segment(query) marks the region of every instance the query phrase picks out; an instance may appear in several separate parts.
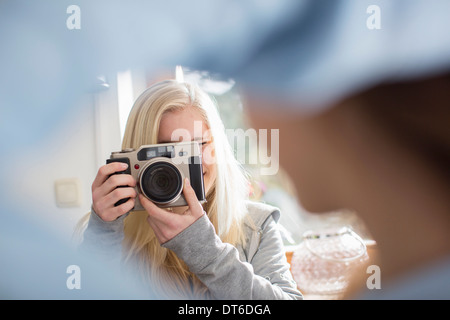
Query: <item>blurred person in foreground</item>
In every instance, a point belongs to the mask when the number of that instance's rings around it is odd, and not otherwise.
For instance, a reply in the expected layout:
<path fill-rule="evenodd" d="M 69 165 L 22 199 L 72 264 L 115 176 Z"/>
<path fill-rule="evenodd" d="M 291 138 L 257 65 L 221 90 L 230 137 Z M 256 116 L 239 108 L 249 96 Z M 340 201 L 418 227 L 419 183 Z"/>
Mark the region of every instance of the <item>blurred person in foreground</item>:
<path fill-rule="evenodd" d="M 367 225 L 379 248 L 379 265 L 381 272 L 381 289 L 366 293 L 359 298 L 380 297 L 384 299 L 395 298 L 417 298 L 421 299 L 450 298 L 450 170 L 450 73 L 435 77 L 393 84 L 383 84 L 354 95 L 336 103 L 330 110 L 313 117 L 295 116 L 267 110 L 254 112 L 250 111 L 253 124 L 258 127 L 280 128 L 280 163 L 289 173 L 295 183 L 300 201 L 307 211 L 319 213 L 348 208 L 355 210 Z M 271 101 L 265 100 L 256 103 L 270 107 Z"/>
<path fill-rule="evenodd" d="M 336 19 L 336 28 L 326 29 L 322 26 L 308 24 L 314 37 L 297 39 L 304 51 L 316 52 L 316 56 L 307 56 L 300 49 L 298 64 L 291 60 L 298 73 L 288 79 L 278 77 L 278 88 L 289 87 L 289 97 L 255 89 L 248 97 L 248 114 L 254 127 L 267 129 L 280 128 L 280 164 L 290 175 L 295 185 L 299 200 L 306 210 L 317 214 L 344 209 L 354 210 L 362 218 L 377 244 L 381 286 L 379 290 L 366 288 L 367 273 L 357 287 L 353 286 L 348 293 L 348 298 L 415 299 L 450 299 L 450 75 L 448 29 L 448 4 L 436 1 L 431 4 L 415 1 L 397 8 L 392 3 L 383 7 L 384 28 L 380 30 L 367 30 L 364 25 L 353 25 L 354 20 Z M 279 51 L 273 52 L 271 58 L 281 61 Z M 407 19 L 413 16 L 420 17 L 420 24 Z M 325 7 L 317 10 L 326 14 Z M 292 43 L 285 48 L 296 47 Z"/>
<path fill-rule="evenodd" d="M 366 221 L 380 249 L 382 289 L 370 292 L 371 296 L 389 298 L 449 298 L 449 244 L 448 185 L 445 163 L 448 158 L 448 107 L 444 106 L 447 83 L 445 74 L 450 70 L 450 40 L 448 36 L 450 4 L 447 0 L 349 1 L 342 0 L 280 1 L 247 1 L 243 7 L 230 5 L 231 1 L 215 1 L 212 7 L 198 1 L 178 2 L 176 11 L 171 2 L 139 2 L 139 6 L 131 6 L 128 2 L 79 1 L 83 20 L 81 30 L 68 30 L 65 23 L 67 3 L 55 5 L 53 1 L 3 1 L 0 5 L 2 44 L 7 50 L 0 51 L 1 72 L 2 150 L 9 150 L 0 174 L 12 179 L 11 158 L 23 158 L 22 151 L 52 133 L 69 109 L 74 110 L 72 102 L 84 92 L 85 85 L 99 74 L 139 66 L 157 67 L 165 63 L 186 64 L 195 69 L 208 69 L 232 76 L 252 89 L 260 89 L 251 109 L 254 126 L 280 128 L 280 161 L 294 178 L 302 203 L 312 211 L 325 211 L 338 207 L 354 207 Z M 15 201 L 16 192 L 5 185 L 1 198 L 3 205 L 2 244 L 11 243 L 16 245 L 0 248 L 9 272 L 4 272 L 0 280 L 4 288 L 15 286 L 16 294 L 1 290 L 11 297 L 34 297 L 66 291 L 65 278 L 48 270 L 49 260 L 22 253 L 25 261 L 17 259 L 17 252 L 41 252 L 42 247 L 50 257 L 60 262 L 61 256 L 54 253 L 56 241 L 52 238 L 45 245 L 35 240 L 43 237 L 41 228 L 31 225 L 22 238 L 16 231 L 23 229 L 29 210 L 23 209 L 23 201 Z M 381 29 L 369 30 L 366 26 L 367 10 L 376 4 L 381 10 Z M 402 111 L 396 107 L 411 100 L 411 110 Z M 42 273 L 37 278 L 26 268 L 31 265 Z M 405 285 L 387 288 L 404 277 Z M 394 105 L 381 113 L 379 105 Z M 121 17 L 121 23 L 110 22 L 113 16 Z M 23 95 L 24 79 L 31 84 Z M 106 286 L 99 294 L 114 291 Z M 54 279 L 54 285 L 41 279 Z M 38 245 L 32 249 L 27 243 Z"/>

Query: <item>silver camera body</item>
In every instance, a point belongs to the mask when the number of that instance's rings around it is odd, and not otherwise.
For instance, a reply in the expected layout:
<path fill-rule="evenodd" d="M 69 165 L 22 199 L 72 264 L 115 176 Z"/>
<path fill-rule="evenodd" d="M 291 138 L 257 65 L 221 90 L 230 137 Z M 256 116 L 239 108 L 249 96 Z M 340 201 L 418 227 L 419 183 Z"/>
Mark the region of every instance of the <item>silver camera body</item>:
<path fill-rule="evenodd" d="M 191 142 L 185 142 L 158 144 L 152 145 L 144 145 L 137 149 L 126 149 L 119 152 L 112 152 L 110 158 L 106 163 L 117 162 L 123 162 L 128 164 L 128 169 L 114 174 L 130 174 L 136 179 L 137 183 L 135 188 L 137 192 L 143 194 L 146 198 L 155 203 L 158 207 L 165 208 L 183 206 L 188 205 L 183 194 L 184 178 L 189 178 L 190 183 L 196 194 L 200 203 L 206 202 L 204 187 L 202 163 L 202 154 L 198 142 L 193 141 Z M 133 210 L 144 210 L 137 196 Z M 117 201 L 116 206 L 128 201 L 128 198 Z"/>

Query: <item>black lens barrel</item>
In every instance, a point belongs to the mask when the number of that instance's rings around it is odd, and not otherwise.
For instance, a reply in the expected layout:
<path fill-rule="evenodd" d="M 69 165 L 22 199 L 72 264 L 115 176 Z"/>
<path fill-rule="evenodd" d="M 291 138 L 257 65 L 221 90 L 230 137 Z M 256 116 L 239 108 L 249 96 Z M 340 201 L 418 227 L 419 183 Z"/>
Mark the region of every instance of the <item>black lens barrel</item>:
<path fill-rule="evenodd" d="M 146 195 L 150 200 L 161 203 L 166 203 L 174 200 L 181 192 L 183 185 L 182 176 L 178 169 L 172 164 L 165 162 L 156 162 L 145 168 L 142 174 L 141 183 L 141 189 L 144 195 Z"/>

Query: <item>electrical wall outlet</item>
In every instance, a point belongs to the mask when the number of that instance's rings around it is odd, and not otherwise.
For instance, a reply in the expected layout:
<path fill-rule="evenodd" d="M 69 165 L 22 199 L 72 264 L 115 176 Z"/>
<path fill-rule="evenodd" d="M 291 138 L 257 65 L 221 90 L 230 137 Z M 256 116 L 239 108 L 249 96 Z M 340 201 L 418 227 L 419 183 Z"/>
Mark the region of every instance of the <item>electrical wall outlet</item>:
<path fill-rule="evenodd" d="M 79 207 L 81 204 L 81 193 L 80 182 L 78 178 L 68 178 L 66 179 L 59 179 L 55 181 L 55 191 L 56 205 L 59 207 Z"/>

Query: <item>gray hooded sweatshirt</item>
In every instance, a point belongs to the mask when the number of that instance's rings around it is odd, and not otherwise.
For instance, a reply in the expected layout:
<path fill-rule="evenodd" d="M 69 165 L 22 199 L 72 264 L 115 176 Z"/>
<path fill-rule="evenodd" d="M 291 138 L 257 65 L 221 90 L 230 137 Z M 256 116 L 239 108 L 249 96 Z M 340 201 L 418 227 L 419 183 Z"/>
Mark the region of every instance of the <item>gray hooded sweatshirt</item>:
<path fill-rule="evenodd" d="M 302 295 L 298 290 L 290 272 L 283 246 L 281 235 L 277 226 L 280 215 L 280 211 L 276 208 L 266 204 L 247 201 L 248 214 L 245 224 L 245 235 L 247 240 L 245 246 L 235 246 L 222 242 L 216 233 L 213 225 L 205 214 L 176 236 L 161 246 L 171 250 L 186 263 L 189 268 L 208 288 L 214 299 L 241 300 L 302 299 Z M 95 248 L 97 254 L 106 255 L 113 257 L 121 254 L 123 236 L 123 222 L 125 215 L 112 222 L 104 222 L 93 210 L 88 225 L 85 231 L 82 246 L 90 251 Z"/>

